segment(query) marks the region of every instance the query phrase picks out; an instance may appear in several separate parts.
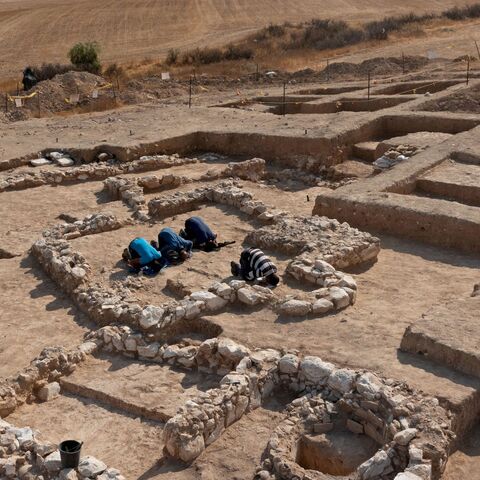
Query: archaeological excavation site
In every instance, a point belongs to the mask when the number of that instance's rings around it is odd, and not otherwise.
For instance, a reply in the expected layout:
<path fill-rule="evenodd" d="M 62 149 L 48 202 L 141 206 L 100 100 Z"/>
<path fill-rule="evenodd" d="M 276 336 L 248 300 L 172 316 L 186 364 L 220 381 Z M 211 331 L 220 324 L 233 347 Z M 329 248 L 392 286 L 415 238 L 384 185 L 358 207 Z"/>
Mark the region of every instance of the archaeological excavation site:
<path fill-rule="evenodd" d="M 255 84 L 255 78 L 227 91 L 206 86 L 200 94 L 152 104 L 136 104 L 104 111 L 0 121 L 0 192 L 2 219 L 0 253 L 1 316 L 0 345 L 0 479 L 21 480 L 335 480 L 480 480 L 480 70 L 436 66 L 422 69 L 348 78 L 308 76 Z M 180 233 L 190 218 L 200 217 L 217 236 L 215 249 L 197 246 L 184 259 L 151 244 L 166 226 Z M 247 277 L 242 251 L 259 248 L 275 266 L 279 284 Z M 132 245 L 139 238 L 165 262 L 153 273 Z"/>

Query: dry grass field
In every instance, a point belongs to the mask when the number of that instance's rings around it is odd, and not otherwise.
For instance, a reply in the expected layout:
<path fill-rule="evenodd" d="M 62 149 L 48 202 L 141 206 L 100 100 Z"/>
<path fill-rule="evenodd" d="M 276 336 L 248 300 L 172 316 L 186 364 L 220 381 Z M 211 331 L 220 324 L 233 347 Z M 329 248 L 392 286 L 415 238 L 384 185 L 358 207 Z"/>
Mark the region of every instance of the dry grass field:
<path fill-rule="evenodd" d="M 390 0 L 383 2 L 375 2 L 368 0 L 305 0 L 300 2 L 291 0 L 227 0 L 108 0 L 104 1 L 84 0 L 73 2 L 62 0 L 0 0 L 0 77 L 11 76 L 18 73 L 26 64 L 46 62 L 65 62 L 68 50 L 76 41 L 95 40 L 102 45 L 102 62 L 115 62 L 140 61 L 145 58 L 162 59 L 169 48 L 188 48 L 207 45 L 221 45 L 242 37 L 272 22 L 296 21 L 307 20 L 314 17 L 329 18 L 339 18 L 352 21 L 368 21 L 388 15 L 396 15 L 412 11 L 416 13 L 441 11 L 455 5 L 462 5 L 476 2 L 460 0 L 441 0 L 425 3 L 409 0 L 400 3 Z"/>

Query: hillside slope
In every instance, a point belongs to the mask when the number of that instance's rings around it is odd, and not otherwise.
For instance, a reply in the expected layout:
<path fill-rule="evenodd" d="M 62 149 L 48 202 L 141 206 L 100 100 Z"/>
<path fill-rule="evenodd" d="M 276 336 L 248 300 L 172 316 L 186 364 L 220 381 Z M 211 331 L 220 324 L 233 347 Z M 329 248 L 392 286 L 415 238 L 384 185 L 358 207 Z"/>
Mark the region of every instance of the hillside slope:
<path fill-rule="evenodd" d="M 64 62 L 70 46 L 78 41 L 97 40 L 102 46 L 102 60 L 106 62 L 117 61 L 140 60 L 145 57 L 162 58 L 170 47 L 185 48 L 200 45 L 223 45 L 271 22 L 298 21 L 318 17 L 331 17 L 355 21 L 371 20 L 383 16 L 408 12 L 437 11 L 475 1 L 453 0 L 442 0 L 426 3 L 415 0 L 404 0 L 399 7 L 397 0 L 375 1 L 365 0 L 243 0 L 81 0 L 73 2 L 69 0 L 0 0 L 0 76 L 16 74 L 27 64 L 56 61 Z"/>

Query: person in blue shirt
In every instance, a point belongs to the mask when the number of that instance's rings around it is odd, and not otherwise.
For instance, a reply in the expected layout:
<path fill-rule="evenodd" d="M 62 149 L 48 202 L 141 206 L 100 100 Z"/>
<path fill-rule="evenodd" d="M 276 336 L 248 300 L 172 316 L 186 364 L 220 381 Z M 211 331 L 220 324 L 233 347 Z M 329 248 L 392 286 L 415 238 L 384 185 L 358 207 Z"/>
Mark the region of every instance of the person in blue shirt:
<path fill-rule="evenodd" d="M 191 256 L 193 245 L 192 241 L 184 239 L 173 231 L 169 226 L 161 230 L 158 236 L 158 244 L 152 242 L 154 247 L 158 249 L 163 257 L 164 257 L 171 263 L 176 263 L 183 262 Z"/>
<path fill-rule="evenodd" d="M 153 275 L 159 272 L 166 264 L 166 262 L 161 253 L 148 243 L 148 241 L 143 238 L 138 237 L 131 241 L 127 249 L 124 250 L 123 254 L 123 258 L 131 268 L 133 273 L 138 273 L 141 269 L 148 275 Z"/>
<path fill-rule="evenodd" d="M 214 234 L 208 225 L 199 217 L 196 216 L 188 218 L 185 222 L 185 228 L 180 231 L 180 235 L 185 239 L 192 241 L 194 248 L 209 252 L 217 248 L 218 248 L 217 238 L 217 234 Z"/>

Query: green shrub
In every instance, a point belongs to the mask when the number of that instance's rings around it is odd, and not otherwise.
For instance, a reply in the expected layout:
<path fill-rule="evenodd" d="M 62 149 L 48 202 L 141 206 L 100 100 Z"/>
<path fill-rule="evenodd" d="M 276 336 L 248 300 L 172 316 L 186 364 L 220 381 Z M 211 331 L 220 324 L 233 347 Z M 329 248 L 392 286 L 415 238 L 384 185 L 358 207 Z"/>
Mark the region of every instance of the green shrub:
<path fill-rule="evenodd" d="M 99 45 L 95 42 L 89 42 L 81 43 L 81 42 L 74 45 L 69 52 L 69 56 L 71 63 L 79 69 L 88 71 L 92 73 L 100 73 L 101 67 L 98 56 L 100 50 Z"/>

